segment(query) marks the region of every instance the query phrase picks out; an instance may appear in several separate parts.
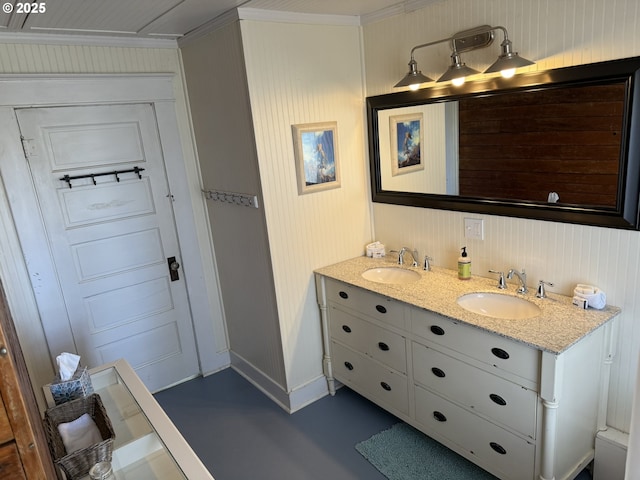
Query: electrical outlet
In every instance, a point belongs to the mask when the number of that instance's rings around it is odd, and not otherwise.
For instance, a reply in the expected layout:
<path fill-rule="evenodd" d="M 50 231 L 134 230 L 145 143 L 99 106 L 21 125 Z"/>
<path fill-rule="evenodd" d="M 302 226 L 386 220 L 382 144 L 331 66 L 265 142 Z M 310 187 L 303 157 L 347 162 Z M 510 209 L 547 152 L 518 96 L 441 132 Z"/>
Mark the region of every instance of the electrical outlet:
<path fill-rule="evenodd" d="M 471 239 L 484 240 L 484 236 L 483 219 L 465 218 L 464 221 L 465 238 Z"/>

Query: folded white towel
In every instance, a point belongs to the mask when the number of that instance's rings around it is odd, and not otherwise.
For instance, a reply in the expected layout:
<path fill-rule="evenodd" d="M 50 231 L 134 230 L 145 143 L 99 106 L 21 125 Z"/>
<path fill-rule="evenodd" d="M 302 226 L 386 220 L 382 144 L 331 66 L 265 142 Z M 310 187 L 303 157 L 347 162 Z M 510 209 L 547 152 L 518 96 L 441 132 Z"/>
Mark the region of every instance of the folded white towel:
<path fill-rule="evenodd" d="M 59 424 L 58 429 L 67 453 L 70 454 L 76 451 L 90 446 L 99 443 L 103 440 L 99 430 L 94 421 L 89 414 L 85 413 L 74 421 Z"/>
<path fill-rule="evenodd" d="M 596 287 L 582 284 L 578 284 L 574 290 L 574 297 L 577 297 L 585 299 L 588 307 L 596 309 L 603 309 L 606 305 L 606 295 L 603 291 Z"/>
<path fill-rule="evenodd" d="M 575 289 L 575 292 L 580 293 L 586 295 L 591 295 L 595 294 L 596 287 L 589 285 L 582 284 L 578 284 Z"/>

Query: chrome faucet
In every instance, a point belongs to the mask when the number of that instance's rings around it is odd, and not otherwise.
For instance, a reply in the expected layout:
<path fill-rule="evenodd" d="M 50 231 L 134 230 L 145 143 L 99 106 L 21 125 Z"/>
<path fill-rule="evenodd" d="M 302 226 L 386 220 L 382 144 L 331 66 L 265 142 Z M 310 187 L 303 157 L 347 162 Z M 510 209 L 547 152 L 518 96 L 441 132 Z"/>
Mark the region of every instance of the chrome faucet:
<path fill-rule="evenodd" d="M 539 283 L 536 296 L 538 298 L 546 298 L 546 294 L 545 285 L 552 287 L 555 285 L 551 282 L 547 282 L 543 280 L 540 280 Z"/>
<path fill-rule="evenodd" d="M 508 273 L 506 278 L 510 280 L 513 276 L 515 274 L 521 282 L 521 286 L 517 289 L 517 293 L 522 293 L 524 294 L 528 292 L 527 286 L 526 283 L 526 274 L 524 269 L 522 269 L 522 272 L 519 272 L 514 269 L 510 269 Z"/>
<path fill-rule="evenodd" d="M 414 267 L 418 267 L 418 260 L 419 256 L 417 250 L 413 248 L 413 251 L 406 247 L 402 247 L 400 251 L 398 253 L 398 264 L 400 265 L 404 265 L 404 254 L 408 251 L 411 255 L 413 260 L 411 265 Z"/>
<path fill-rule="evenodd" d="M 502 271 L 490 270 L 489 269 L 489 273 L 492 273 L 500 275 L 499 276 L 497 288 L 502 289 L 506 289 L 506 284 L 504 274 Z"/>

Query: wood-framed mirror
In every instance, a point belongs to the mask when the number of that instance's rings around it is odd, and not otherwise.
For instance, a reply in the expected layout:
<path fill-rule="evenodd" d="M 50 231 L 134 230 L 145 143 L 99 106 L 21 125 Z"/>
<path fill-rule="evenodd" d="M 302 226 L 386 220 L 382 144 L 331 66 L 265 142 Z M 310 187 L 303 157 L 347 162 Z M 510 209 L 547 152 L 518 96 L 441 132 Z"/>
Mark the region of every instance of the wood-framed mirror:
<path fill-rule="evenodd" d="M 468 83 L 461 87 L 441 86 L 368 97 L 367 108 L 372 197 L 374 202 L 629 229 L 639 229 L 640 155 L 640 57 L 518 75 L 510 79 L 496 78 Z"/>

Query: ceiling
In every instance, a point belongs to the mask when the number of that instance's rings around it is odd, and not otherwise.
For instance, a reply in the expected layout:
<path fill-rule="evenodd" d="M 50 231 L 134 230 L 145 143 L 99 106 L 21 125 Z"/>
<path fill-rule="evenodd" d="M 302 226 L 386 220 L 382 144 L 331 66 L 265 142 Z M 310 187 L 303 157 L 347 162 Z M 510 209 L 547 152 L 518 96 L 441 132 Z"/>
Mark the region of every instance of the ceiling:
<path fill-rule="evenodd" d="M 128 37 L 133 38 L 179 39 L 202 26 L 228 14 L 236 9 L 261 11 L 273 14 L 323 15 L 351 17 L 353 21 L 360 22 L 363 17 L 381 16 L 420 8 L 415 4 L 431 3 L 435 0 L 48 0 L 35 0 L 45 12 L 20 13 L 20 7 L 27 0 L 3 0 L 4 14 L 0 16 L 0 31 L 12 34 L 45 34 Z M 6 14 L 11 6 L 11 13 Z"/>

